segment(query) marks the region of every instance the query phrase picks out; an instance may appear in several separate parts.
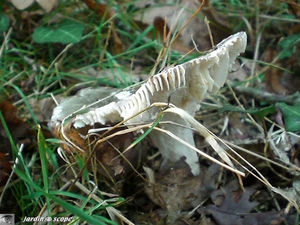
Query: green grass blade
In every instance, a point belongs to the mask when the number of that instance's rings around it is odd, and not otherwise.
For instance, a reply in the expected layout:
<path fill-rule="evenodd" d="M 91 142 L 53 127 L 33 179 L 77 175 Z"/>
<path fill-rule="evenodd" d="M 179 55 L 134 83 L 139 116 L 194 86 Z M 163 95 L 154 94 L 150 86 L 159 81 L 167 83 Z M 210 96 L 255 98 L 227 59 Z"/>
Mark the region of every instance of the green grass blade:
<path fill-rule="evenodd" d="M 30 172 L 26 165 L 24 160 L 21 153 L 20 155 L 19 152 L 18 148 L 15 143 L 12 136 L 10 131 L 7 125 L 3 115 L 0 109 L 0 120 L 3 126 L 8 138 L 11 145 L 12 151 L 13 159 L 18 159 L 19 163 L 17 164 L 20 165 L 23 171 L 25 171 L 26 176 L 30 179 L 31 179 Z M 27 190 L 31 193 L 32 193 L 32 190 L 30 186 L 27 186 Z"/>
<path fill-rule="evenodd" d="M 46 153 L 48 148 L 44 137 L 42 133 L 41 128 L 42 127 L 38 126 L 38 132 L 37 139 L 39 152 L 40 156 L 42 171 L 42 176 L 43 180 L 44 188 L 43 188 L 46 193 L 50 192 L 49 191 L 48 172 L 48 166 L 47 153 Z M 49 199 L 46 194 L 46 201 L 47 205 L 48 215 L 51 216 L 51 208 L 50 199 Z"/>
<path fill-rule="evenodd" d="M 153 26 L 148 26 L 135 40 L 128 48 L 127 50 L 131 50 L 137 45 L 146 37 L 149 32 L 153 30 Z"/>
<path fill-rule="evenodd" d="M 153 129 L 155 127 L 156 127 L 163 118 L 164 114 L 162 112 L 158 117 L 153 123 L 150 128 L 149 128 L 141 135 L 129 146 L 132 147 L 133 147 L 143 140 L 146 136 L 148 136 Z"/>
<path fill-rule="evenodd" d="M 64 196 L 73 198 L 81 200 L 86 200 L 86 197 L 82 196 L 78 194 L 67 191 L 53 190 L 54 191 L 49 191 L 50 194 L 55 195 Z"/>
<path fill-rule="evenodd" d="M 24 101 L 24 102 L 26 105 L 33 120 L 36 125 L 38 124 L 38 122 L 37 118 L 36 118 L 32 108 L 27 99 L 27 98 L 19 87 L 13 84 L 10 84 L 10 86 L 12 86 L 22 98 Z"/>
<path fill-rule="evenodd" d="M 7 136 L 11 145 L 12 153 L 13 158 L 16 158 L 17 157 L 18 149 L 14 141 L 10 131 L 7 125 L 4 117 L 0 109 L 0 120 Z"/>
<path fill-rule="evenodd" d="M 29 184 L 35 189 L 40 192 L 41 192 L 47 197 L 58 204 L 62 207 L 67 210 L 71 213 L 77 216 L 90 224 L 100 225 L 104 225 L 108 224 L 105 222 L 109 222 L 111 224 L 115 224 L 103 217 L 101 217 L 101 220 L 89 215 L 84 211 L 61 199 L 50 193 L 46 193 L 42 188 L 35 183 L 33 182 L 25 176 L 24 176 L 23 172 L 16 168 L 15 169 L 15 173 L 24 181 Z"/>
<path fill-rule="evenodd" d="M 38 143 L 38 147 L 40 156 L 42 170 L 42 174 L 44 186 L 44 191 L 48 193 L 49 189 L 48 176 L 48 166 L 46 153 L 47 149 L 47 145 L 45 139 L 43 135 L 40 127 L 38 127 L 38 135 L 37 139 Z"/>

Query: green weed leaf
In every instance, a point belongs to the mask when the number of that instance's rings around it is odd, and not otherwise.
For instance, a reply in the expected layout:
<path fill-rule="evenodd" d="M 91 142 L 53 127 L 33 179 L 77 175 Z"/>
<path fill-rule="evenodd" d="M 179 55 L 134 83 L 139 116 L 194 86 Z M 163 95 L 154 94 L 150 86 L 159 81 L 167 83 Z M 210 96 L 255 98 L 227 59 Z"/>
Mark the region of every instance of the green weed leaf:
<path fill-rule="evenodd" d="M 35 29 L 33 35 L 33 40 L 38 43 L 60 43 L 64 44 L 75 43 L 79 42 L 81 40 L 84 28 L 84 25 L 80 23 L 70 20 L 66 20 L 56 25 L 58 26 L 54 27 L 56 28 L 46 26 L 42 26 Z"/>
<path fill-rule="evenodd" d="M 286 128 L 287 131 L 295 132 L 300 130 L 300 104 L 299 104 L 292 106 L 288 105 L 284 103 L 277 103 L 276 106 L 280 108 L 283 114 Z"/>
<path fill-rule="evenodd" d="M 288 58 L 292 56 L 292 55 L 296 53 L 297 46 L 295 45 L 300 42 L 300 34 L 294 34 L 296 35 L 291 35 L 287 37 L 279 43 L 279 45 L 282 50 L 280 57 L 282 59 Z"/>
<path fill-rule="evenodd" d="M 267 106 L 265 107 L 257 108 L 243 109 L 239 107 L 233 105 L 227 104 L 225 104 L 221 107 L 223 108 L 218 109 L 220 113 L 229 112 L 237 112 L 253 114 L 261 118 L 262 118 L 268 115 L 276 112 L 274 105 Z"/>
<path fill-rule="evenodd" d="M 9 19 L 7 15 L 2 13 L 0 13 L 0 32 L 3 32 L 7 30 L 9 26 Z"/>

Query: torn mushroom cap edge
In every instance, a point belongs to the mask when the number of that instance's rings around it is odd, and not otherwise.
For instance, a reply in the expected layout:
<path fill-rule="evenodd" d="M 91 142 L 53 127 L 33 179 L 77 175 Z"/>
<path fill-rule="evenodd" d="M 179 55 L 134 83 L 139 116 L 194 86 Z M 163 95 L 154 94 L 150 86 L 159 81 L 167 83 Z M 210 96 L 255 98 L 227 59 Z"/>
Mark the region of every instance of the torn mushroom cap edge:
<path fill-rule="evenodd" d="M 215 92 L 224 85 L 228 73 L 237 56 L 245 51 L 247 43 L 247 36 L 245 32 L 239 32 L 221 41 L 212 51 L 207 54 L 179 65 L 169 68 L 166 70 L 149 78 L 134 94 L 119 101 L 110 103 L 104 106 L 91 110 L 85 114 L 77 115 L 74 120 L 73 124 L 75 128 L 79 128 L 97 123 L 103 124 L 120 122 L 122 119 L 126 119 L 146 108 L 153 102 L 152 96 L 156 93 L 160 95 L 164 92 L 169 92 L 189 85 L 189 94 L 195 97 L 198 103 L 204 98 L 207 92 Z M 197 71 L 192 77 L 188 72 L 192 70 Z"/>

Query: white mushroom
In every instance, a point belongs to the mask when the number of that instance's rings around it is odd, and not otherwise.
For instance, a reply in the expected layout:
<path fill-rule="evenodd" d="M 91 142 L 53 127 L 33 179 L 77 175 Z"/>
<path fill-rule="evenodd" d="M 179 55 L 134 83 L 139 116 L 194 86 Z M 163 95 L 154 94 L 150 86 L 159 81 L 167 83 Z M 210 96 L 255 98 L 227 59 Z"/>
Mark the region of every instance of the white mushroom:
<path fill-rule="evenodd" d="M 97 123 L 105 124 L 109 122 L 116 123 L 129 118 L 148 107 L 155 102 L 167 102 L 171 94 L 170 102 L 193 116 L 199 108 L 199 103 L 206 96 L 208 92 L 215 93 L 225 82 L 229 71 L 237 56 L 245 51 L 247 40 L 246 32 L 240 32 L 227 38 L 217 45 L 214 50 L 205 55 L 182 64 L 169 68 L 162 72 L 151 77 L 137 89 L 137 91 L 129 96 L 125 94 L 126 98 L 115 101 L 101 107 L 93 109 L 86 113 L 76 116 L 73 124 L 75 128 L 79 128 Z M 192 174 L 196 176 L 200 172 L 197 153 L 188 149 L 185 145 L 179 144 L 169 137 L 160 133 L 159 135 L 154 130 L 150 135 L 153 142 L 159 149 L 164 159 L 175 162 L 185 156 L 186 163 L 190 166 Z M 195 146 L 193 135 L 192 131 L 172 124 L 164 124 L 160 127 L 170 131 L 185 141 Z M 127 124 L 138 122 L 152 122 L 159 110 L 151 109 L 140 114 L 127 121 Z M 163 117 L 165 121 L 174 121 L 188 127 L 188 123 L 182 119 L 177 117 L 173 114 L 167 114 Z M 97 116 L 90 116 L 93 114 L 97 114 Z"/>

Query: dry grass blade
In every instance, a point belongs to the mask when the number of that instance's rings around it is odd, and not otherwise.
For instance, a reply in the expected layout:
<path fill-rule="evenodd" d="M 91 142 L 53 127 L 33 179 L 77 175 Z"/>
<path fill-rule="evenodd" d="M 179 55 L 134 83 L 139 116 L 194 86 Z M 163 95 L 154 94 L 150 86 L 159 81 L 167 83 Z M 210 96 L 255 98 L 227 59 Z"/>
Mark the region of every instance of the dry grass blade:
<path fill-rule="evenodd" d="M 174 43 L 174 42 L 179 36 L 182 32 L 191 22 L 203 8 L 206 4 L 206 0 L 202 0 L 202 2 L 198 9 L 195 11 L 185 24 L 181 27 L 176 35 L 171 42 L 170 46 L 171 45 Z"/>
<path fill-rule="evenodd" d="M 106 209 L 109 215 L 113 215 L 117 217 L 123 222 L 129 225 L 134 225 L 134 223 L 133 223 L 124 216 L 123 217 L 122 213 L 113 207 L 111 206 L 107 207 L 106 208 Z M 100 203 L 103 203 L 103 205 L 107 205 L 108 204 L 96 195 L 93 193 L 83 185 L 80 182 L 76 181 L 75 184 L 76 188 L 77 187 L 84 192 L 89 195 L 91 195 L 91 198 Z"/>
<path fill-rule="evenodd" d="M 289 201 L 295 208 L 300 215 L 300 209 L 297 203 L 297 197 L 296 199 L 294 195 L 293 195 L 288 191 L 283 190 L 279 188 L 272 187 L 271 190 L 276 193 L 280 195 Z"/>
<path fill-rule="evenodd" d="M 171 132 L 167 130 L 162 129 L 157 127 L 154 128 L 154 129 L 161 132 L 166 134 L 175 140 L 183 144 L 188 147 L 192 150 L 197 152 L 198 153 L 202 156 L 221 166 L 233 172 L 242 176 L 244 176 L 246 175 L 242 172 L 227 165 L 219 161 L 214 158 L 203 152 L 197 148 L 191 145 L 185 141 L 183 140 L 179 137 L 175 135 Z"/>
<path fill-rule="evenodd" d="M 246 149 L 230 142 L 225 140 L 222 141 L 228 145 L 234 147 L 234 148 L 246 153 L 247 154 L 254 156 L 263 160 L 268 161 L 268 162 L 284 169 L 291 172 L 296 171 L 300 172 L 300 168 L 299 168 L 295 166 L 294 167 L 290 164 L 291 167 L 288 167 L 282 164 L 265 157 L 261 155 Z"/>
<path fill-rule="evenodd" d="M 228 156 L 227 155 L 225 151 L 216 141 L 207 128 L 200 123 L 189 114 L 185 111 L 181 109 L 176 107 L 172 107 L 165 110 L 165 112 L 175 113 L 190 123 L 192 127 L 196 129 L 205 139 L 212 147 L 217 153 L 230 167 L 234 168 L 234 166 L 232 162 Z"/>
<path fill-rule="evenodd" d="M 0 51 L 0 60 L 2 58 L 3 52 L 6 45 L 8 41 L 13 29 L 11 27 L 5 36 L 4 39 L 4 40 L 1 46 Z"/>

